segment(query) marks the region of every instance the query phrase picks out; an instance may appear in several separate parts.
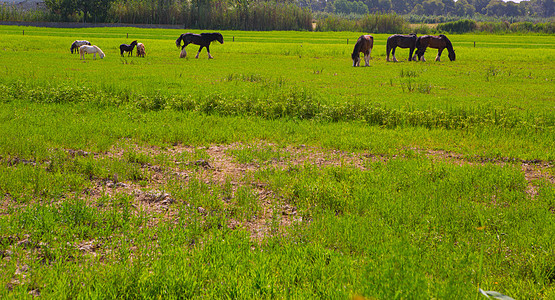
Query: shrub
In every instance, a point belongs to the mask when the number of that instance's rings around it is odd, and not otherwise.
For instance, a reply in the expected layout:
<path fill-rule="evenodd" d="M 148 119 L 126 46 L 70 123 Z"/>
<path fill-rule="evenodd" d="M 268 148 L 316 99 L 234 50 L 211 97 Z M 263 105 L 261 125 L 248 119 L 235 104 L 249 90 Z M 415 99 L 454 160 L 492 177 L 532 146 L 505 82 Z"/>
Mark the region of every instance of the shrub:
<path fill-rule="evenodd" d="M 451 33 L 464 33 L 471 32 L 477 29 L 477 23 L 473 20 L 466 19 L 464 20 L 459 20 L 457 21 L 440 24 L 438 24 L 437 29 L 441 31 L 445 31 Z"/>

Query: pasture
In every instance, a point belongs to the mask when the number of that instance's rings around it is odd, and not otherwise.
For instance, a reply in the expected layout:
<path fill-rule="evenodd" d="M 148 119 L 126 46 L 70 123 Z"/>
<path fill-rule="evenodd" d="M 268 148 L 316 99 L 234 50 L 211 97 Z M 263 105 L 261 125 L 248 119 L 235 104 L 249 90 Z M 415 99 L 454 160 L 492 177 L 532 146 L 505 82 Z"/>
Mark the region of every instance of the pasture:
<path fill-rule="evenodd" d="M 428 49 L 425 62 L 408 62 L 408 49 L 396 49 L 398 63 L 386 62 L 386 35 L 375 34 L 370 67 L 352 67 L 351 52 L 360 32 L 251 32 L 223 31 L 224 44 L 212 43 L 210 61 L 205 50 L 195 59 L 198 46 L 187 45 L 187 58 L 180 59 L 175 39 L 189 30 L 121 28 L 64 29 L 0 26 L 0 297 L 93 298 L 335 298 L 364 297 L 368 299 L 486 299 L 477 289 L 500 292 L 516 299 L 551 299 L 555 297 L 555 36 L 544 35 L 449 35 L 458 59 L 450 63 L 445 51 L 440 62 L 434 62 L 435 50 Z M 84 38 L 104 51 L 104 59 L 69 53 L 72 42 Z M 145 57 L 121 57 L 119 46 L 136 40 L 147 48 Z"/>

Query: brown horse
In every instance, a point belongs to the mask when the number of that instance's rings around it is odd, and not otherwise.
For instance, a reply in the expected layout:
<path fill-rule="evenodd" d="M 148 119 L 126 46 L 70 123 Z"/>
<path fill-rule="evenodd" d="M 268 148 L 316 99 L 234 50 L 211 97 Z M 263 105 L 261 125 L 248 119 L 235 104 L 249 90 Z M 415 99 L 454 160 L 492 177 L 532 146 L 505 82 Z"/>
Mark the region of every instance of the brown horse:
<path fill-rule="evenodd" d="M 142 57 L 144 58 L 146 53 L 145 51 L 145 47 L 143 43 L 138 43 L 137 45 L 136 52 L 137 50 L 137 55 L 138 57 Z"/>
<path fill-rule="evenodd" d="M 353 61 L 353 67 L 361 66 L 360 65 L 360 55 L 361 51 L 364 54 L 365 66 L 369 66 L 369 61 L 371 54 L 371 53 L 373 46 L 373 36 L 369 35 L 363 35 L 358 38 L 358 39 L 354 47 L 354 48 L 353 52 L 351 56 Z"/>
<path fill-rule="evenodd" d="M 426 35 L 417 38 L 416 45 L 417 50 L 416 55 L 418 56 L 418 60 L 425 61 L 424 55 L 427 47 L 438 49 L 438 53 L 435 60 L 440 61 L 442 51 L 446 48 L 448 51 L 448 56 L 451 61 L 455 61 L 456 56 L 452 44 L 448 38 L 444 35 L 434 36 Z"/>

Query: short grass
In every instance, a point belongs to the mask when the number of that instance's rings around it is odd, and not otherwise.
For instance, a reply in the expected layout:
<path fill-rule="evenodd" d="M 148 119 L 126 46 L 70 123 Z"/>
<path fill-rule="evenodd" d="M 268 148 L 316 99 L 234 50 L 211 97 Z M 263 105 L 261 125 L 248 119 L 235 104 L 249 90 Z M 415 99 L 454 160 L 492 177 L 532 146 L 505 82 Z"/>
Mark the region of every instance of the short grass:
<path fill-rule="evenodd" d="M 205 51 L 195 60 L 196 46 L 188 46 L 188 58 L 180 59 L 174 41 L 183 30 L 120 28 L 62 29 L 0 26 L 0 296 L 14 298 L 37 296 L 48 298 L 283 298 L 472 299 L 483 297 L 477 289 L 497 291 L 517 299 L 550 299 L 555 297 L 555 184 L 553 162 L 555 155 L 555 67 L 555 37 L 538 35 L 451 35 L 458 61 L 434 62 L 435 53 L 429 50 L 426 63 L 407 62 L 407 50 L 397 49 L 398 63 L 385 63 L 385 35 L 376 35 L 371 68 L 351 68 L 350 54 L 359 33 L 269 32 L 224 32 L 225 44 L 212 44 L 213 60 L 207 60 Z M 82 61 L 68 50 L 74 39 L 87 39 L 104 49 L 105 59 Z M 119 57 L 118 45 L 136 40 L 146 45 L 147 57 Z"/>

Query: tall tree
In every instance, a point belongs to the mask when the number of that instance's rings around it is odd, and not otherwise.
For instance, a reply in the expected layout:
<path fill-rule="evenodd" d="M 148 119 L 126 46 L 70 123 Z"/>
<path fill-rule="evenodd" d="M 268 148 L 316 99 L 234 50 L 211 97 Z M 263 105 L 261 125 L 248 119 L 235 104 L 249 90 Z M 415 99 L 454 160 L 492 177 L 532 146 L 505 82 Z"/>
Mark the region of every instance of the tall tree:
<path fill-rule="evenodd" d="M 106 16 L 111 3 L 114 0 L 45 0 L 45 5 L 54 13 L 60 16 L 63 20 L 68 20 L 76 13 L 81 13 L 83 22 L 96 21 L 105 21 Z"/>

